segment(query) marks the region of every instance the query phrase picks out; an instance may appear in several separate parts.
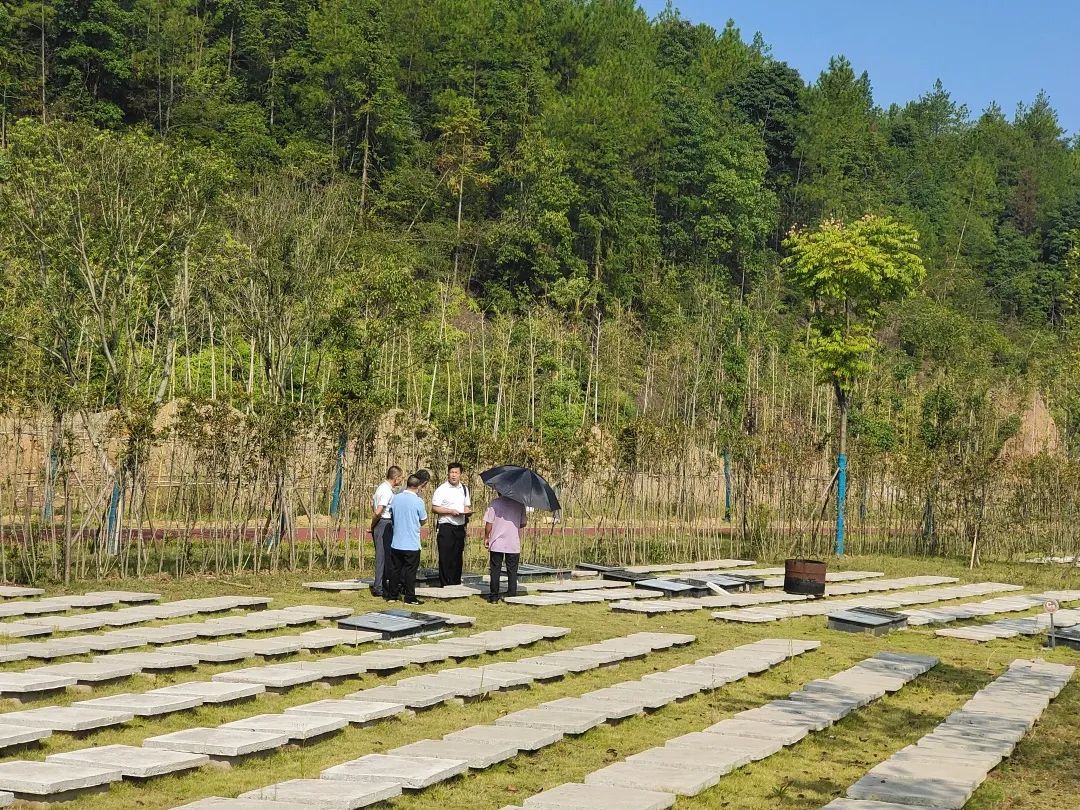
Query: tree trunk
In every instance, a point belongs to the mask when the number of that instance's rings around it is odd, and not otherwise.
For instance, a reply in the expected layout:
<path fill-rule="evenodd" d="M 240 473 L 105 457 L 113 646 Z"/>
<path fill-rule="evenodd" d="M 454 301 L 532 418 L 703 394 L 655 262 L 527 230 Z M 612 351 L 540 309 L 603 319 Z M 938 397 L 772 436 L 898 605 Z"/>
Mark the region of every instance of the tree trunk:
<path fill-rule="evenodd" d="M 847 450 L 848 396 L 837 382 L 835 388 L 840 419 L 839 434 L 839 444 L 837 462 L 837 504 L 836 527 L 836 542 L 835 553 L 839 556 L 843 556 L 845 549 L 845 512 L 847 481 Z"/>

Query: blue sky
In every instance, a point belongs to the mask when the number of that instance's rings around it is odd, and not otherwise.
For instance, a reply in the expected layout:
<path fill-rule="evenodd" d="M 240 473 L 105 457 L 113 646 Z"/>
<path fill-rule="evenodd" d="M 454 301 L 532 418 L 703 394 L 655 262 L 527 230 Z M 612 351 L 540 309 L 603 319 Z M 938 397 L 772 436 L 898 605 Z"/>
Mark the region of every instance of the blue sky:
<path fill-rule="evenodd" d="M 997 101 L 1011 118 L 1017 102 L 1030 103 L 1041 89 L 1046 91 L 1064 129 L 1075 134 L 1080 128 L 1080 0 L 1030 0 L 1020 3 L 1003 0 L 864 0 L 855 3 L 850 0 L 675 0 L 684 18 L 722 28 L 728 18 L 734 19 L 747 41 L 759 30 L 777 58 L 797 68 L 805 80 L 814 81 L 832 55 L 844 54 L 858 71 L 869 71 L 876 102 L 883 107 L 913 99 L 930 89 L 938 77 L 955 100 L 968 106 L 975 116 L 992 101 Z M 651 17 L 664 8 L 665 0 L 641 0 L 640 4 Z"/>

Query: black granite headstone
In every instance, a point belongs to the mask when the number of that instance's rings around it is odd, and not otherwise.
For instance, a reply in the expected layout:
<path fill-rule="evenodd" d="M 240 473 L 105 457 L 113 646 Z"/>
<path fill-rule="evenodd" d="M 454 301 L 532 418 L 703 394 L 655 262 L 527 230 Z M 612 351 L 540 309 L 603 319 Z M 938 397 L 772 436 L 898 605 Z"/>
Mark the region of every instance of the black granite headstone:
<path fill-rule="evenodd" d="M 1055 628 L 1054 637 L 1055 635 L 1055 644 L 1063 645 L 1072 649 L 1080 651 L 1080 625 L 1067 628 Z"/>
<path fill-rule="evenodd" d="M 659 591 L 673 597 L 698 597 L 707 595 L 710 591 L 706 588 L 678 580 L 656 579 L 647 579 L 634 582 L 634 587 Z"/>
<path fill-rule="evenodd" d="M 710 583 L 718 586 L 729 592 L 743 592 L 750 591 L 754 586 L 763 587 L 764 579 L 760 577 L 728 574 L 708 574 L 706 575 L 691 575 L 685 578 L 692 584 L 708 587 Z"/>
<path fill-rule="evenodd" d="M 613 569 L 602 573 L 601 579 L 633 583 L 654 579 L 654 575 L 650 574 L 632 572 L 622 569 Z"/>
<path fill-rule="evenodd" d="M 901 629 L 907 626 L 908 619 L 907 615 L 879 609 L 858 607 L 827 614 L 827 628 L 847 632 L 868 632 L 874 635 L 883 635 L 895 629 Z"/>
<path fill-rule="evenodd" d="M 337 626 L 341 629 L 356 630 L 381 633 L 384 639 L 413 635 L 433 628 L 426 622 L 410 618 L 392 615 L 388 613 L 377 612 L 356 615 L 339 620 Z"/>
<path fill-rule="evenodd" d="M 616 566 L 594 563 L 577 563 L 574 567 L 580 570 L 595 571 L 602 574 L 606 572 L 613 571 L 622 570 L 621 566 Z"/>
<path fill-rule="evenodd" d="M 444 618 L 426 613 L 397 608 L 390 608 L 379 612 L 383 614 L 408 619 L 419 622 L 425 625 L 424 630 L 430 630 L 436 629 L 446 626 L 446 621 Z"/>

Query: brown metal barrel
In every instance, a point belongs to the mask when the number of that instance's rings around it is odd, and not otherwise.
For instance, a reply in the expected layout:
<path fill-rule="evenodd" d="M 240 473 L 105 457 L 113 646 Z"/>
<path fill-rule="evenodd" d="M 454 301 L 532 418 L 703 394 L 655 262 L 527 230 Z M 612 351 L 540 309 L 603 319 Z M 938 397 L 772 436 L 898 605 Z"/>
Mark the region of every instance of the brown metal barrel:
<path fill-rule="evenodd" d="M 826 583 L 826 563 L 821 561 L 806 559 L 786 559 L 785 567 L 784 592 L 792 594 L 819 596 L 824 596 Z"/>

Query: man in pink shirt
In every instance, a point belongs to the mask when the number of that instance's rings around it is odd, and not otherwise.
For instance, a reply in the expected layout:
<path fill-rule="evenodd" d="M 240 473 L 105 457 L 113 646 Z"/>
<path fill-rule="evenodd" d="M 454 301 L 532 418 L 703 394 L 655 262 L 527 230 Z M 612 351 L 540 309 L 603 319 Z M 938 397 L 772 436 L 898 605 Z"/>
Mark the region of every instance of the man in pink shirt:
<path fill-rule="evenodd" d="M 490 583 L 488 600 L 493 603 L 498 599 L 502 569 L 505 562 L 507 574 L 507 596 L 517 596 L 517 576 L 521 547 L 520 531 L 527 523 L 526 511 L 524 505 L 499 494 L 489 505 L 484 515 L 484 544 L 490 555 L 489 575 Z"/>

